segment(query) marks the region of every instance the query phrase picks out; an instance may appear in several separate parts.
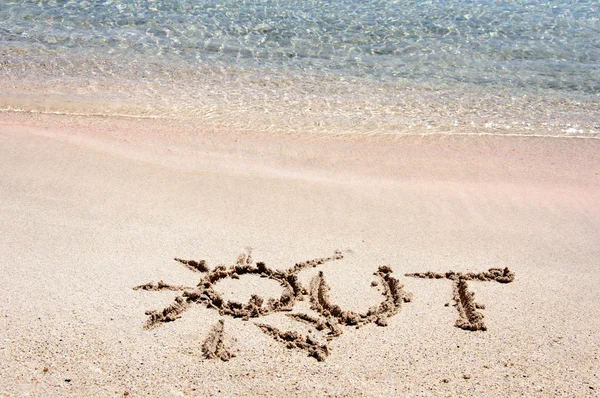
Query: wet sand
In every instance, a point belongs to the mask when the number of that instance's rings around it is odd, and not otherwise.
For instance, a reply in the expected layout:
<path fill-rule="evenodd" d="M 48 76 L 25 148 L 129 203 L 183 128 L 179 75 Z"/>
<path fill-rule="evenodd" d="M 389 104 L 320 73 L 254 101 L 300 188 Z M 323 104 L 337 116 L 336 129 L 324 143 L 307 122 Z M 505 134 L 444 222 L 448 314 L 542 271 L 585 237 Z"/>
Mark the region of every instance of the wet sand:
<path fill-rule="evenodd" d="M 396 137 L 240 134 L 200 130 L 188 122 L 41 115 L 0 112 L 0 393 L 4 396 L 453 396 L 597 396 L 600 389 L 600 288 L 600 139 L 439 135 Z M 499 272 L 508 267 L 514 281 Z"/>

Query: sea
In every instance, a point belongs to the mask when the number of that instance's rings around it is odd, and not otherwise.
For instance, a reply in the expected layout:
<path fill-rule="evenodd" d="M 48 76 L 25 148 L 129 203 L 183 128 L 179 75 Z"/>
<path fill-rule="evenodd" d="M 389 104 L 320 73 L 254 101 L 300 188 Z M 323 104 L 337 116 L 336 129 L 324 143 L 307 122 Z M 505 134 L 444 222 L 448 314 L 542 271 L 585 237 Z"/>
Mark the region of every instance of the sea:
<path fill-rule="evenodd" d="M 443 134 L 541 135 L 600 138 L 600 0 L 221 0 L 1 0 L 0 5 L 0 107 L 1 111 L 186 120 L 198 128 L 296 134 L 361 134 L 376 135 Z"/>

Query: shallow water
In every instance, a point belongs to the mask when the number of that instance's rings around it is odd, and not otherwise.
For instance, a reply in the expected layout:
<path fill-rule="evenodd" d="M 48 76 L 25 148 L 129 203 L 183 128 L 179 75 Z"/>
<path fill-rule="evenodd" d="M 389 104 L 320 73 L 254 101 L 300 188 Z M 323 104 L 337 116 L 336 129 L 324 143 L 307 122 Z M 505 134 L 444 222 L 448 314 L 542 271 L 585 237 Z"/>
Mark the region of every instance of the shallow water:
<path fill-rule="evenodd" d="M 2 108 L 50 112 L 180 118 L 193 118 L 206 127 L 278 131 L 391 134 L 419 131 L 496 131 L 507 132 L 532 130 L 558 134 L 598 135 L 600 131 L 600 6 L 595 0 L 511 1 L 474 0 L 418 1 L 413 0 L 309 1 L 205 1 L 177 0 L 19 1 L 0 2 L 0 79 Z"/>

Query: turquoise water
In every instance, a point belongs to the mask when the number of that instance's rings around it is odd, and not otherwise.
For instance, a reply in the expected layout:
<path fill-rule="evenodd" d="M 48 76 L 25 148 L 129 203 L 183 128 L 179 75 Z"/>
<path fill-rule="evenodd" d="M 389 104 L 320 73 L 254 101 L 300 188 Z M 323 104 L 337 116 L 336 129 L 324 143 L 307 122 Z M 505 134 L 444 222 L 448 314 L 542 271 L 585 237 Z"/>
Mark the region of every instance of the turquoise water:
<path fill-rule="evenodd" d="M 89 98 L 93 95 L 109 102 L 135 103 L 150 112 L 174 105 L 180 114 L 207 117 L 208 97 L 233 108 L 242 106 L 233 97 L 243 98 L 246 105 L 260 113 L 284 101 L 301 103 L 302 109 L 315 101 L 328 104 L 332 117 L 349 111 L 348 102 L 369 97 L 381 108 L 373 109 L 376 114 L 386 113 L 396 100 L 396 90 L 425 90 L 423 96 L 408 100 L 425 101 L 431 88 L 448 92 L 455 102 L 467 97 L 476 102 L 478 95 L 489 102 L 489 90 L 505 94 L 501 104 L 529 95 L 536 96 L 536 102 L 559 98 L 571 107 L 583 103 L 588 125 L 596 120 L 600 86 L 600 3 L 596 0 L 438 0 L 350 0 L 328 1 L 290 0 L 271 1 L 111 0 L 89 1 L 13 1 L 0 1 L 0 73 L 10 95 L 36 95 L 36 91 Z M 428 117 L 411 115 L 418 110 L 414 104 L 408 106 L 409 118 Z M 330 107 L 338 103 L 341 113 Z"/>

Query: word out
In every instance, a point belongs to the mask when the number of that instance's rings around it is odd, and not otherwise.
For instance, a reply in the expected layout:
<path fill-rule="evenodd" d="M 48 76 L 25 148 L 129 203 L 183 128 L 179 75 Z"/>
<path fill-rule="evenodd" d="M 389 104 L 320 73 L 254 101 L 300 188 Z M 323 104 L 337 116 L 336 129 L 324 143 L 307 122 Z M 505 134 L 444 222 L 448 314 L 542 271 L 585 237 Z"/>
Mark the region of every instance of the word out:
<path fill-rule="evenodd" d="M 406 292 L 403 285 L 393 275 L 392 269 L 388 266 L 380 266 L 374 274 L 380 280 L 371 282 L 373 286 L 382 288 L 382 302 L 362 313 L 346 310 L 335 304 L 329 295 L 329 288 L 322 271 L 312 279 L 308 287 L 303 286 L 298 277 L 302 270 L 316 267 L 330 261 L 340 260 L 345 256 L 338 250 L 331 256 L 297 263 L 290 269 L 282 271 L 268 267 L 262 262 L 254 262 L 250 249 L 239 256 L 235 264 L 228 266 L 223 265 L 210 269 L 204 260 L 197 261 L 174 258 L 191 270 L 203 274 L 195 287 L 169 284 L 162 281 L 136 286 L 133 290 L 160 291 L 166 290 L 182 292 L 170 305 L 161 310 L 146 311 L 148 318 L 144 328 L 150 329 L 177 319 L 193 304 L 201 304 L 218 311 L 220 315 L 247 320 L 258 318 L 276 312 L 284 312 L 293 320 L 311 325 L 310 334 L 304 335 L 295 331 L 286 331 L 264 323 L 254 323 L 260 330 L 291 349 L 303 350 L 319 361 L 325 360 L 330 352 L 328 342 L 341 335 L 346 327 L 359 327 L 372 323 L 381 326 L 387 326 L 387 320 L 399 312 L 402 305 L 412 300 L 412 294 Z M 485 272 L 473 273 L 447 272 L 443 274 L 431 272 L 404 274 L 408 277 L 434 279 L 447 279 L 453 281 L 453 299 L 459 316 L 454 326 L 470 331 L 487 330 L 480 310 L 486 307 L 474 301 L 474 293 L 469 290 L 468 281 L 493 281 L 507 284 L 514 280 L 514 274 L 507 268 L 492 268 Z M 266 300 L 254 293 L 246 304 L 225 298 L 213 288 L 217 282 L 227 278 L 238 279 L 243 275 L 254 275 L 276 281 L 283 287 L 280 297 Z M 210 331 L 202 346 L 203 356 L 208 359 L 219 358 L 226 361 L 233 357 L 225 342 L 224 322 L 222 318 Z M 293 312 L 296 302 L 309 299 L 312 313 Z"/>

